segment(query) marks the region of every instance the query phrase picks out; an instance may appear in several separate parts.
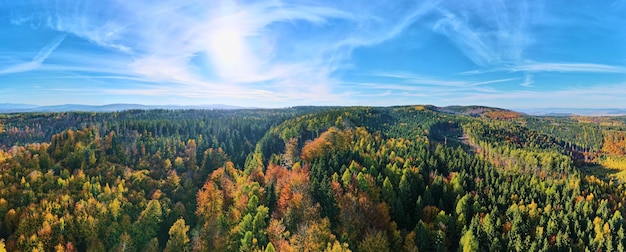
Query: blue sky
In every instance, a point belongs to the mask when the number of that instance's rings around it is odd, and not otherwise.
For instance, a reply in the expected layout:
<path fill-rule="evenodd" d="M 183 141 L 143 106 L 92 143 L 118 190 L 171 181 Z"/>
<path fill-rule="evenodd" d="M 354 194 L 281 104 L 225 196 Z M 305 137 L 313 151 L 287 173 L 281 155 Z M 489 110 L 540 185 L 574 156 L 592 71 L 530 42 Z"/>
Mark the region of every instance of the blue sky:
<path fill-rule="evenodd" d="M 42 105 L 75 103 L 97 105 L 114 103 L 171 104 L 222 104 L 265 107 L 280 107 L 300 105 L 403 105 L 407 104 L 466 105 L 475 104 L 519 109 L 549 107 L 591 108 L 626 107 L 626 1 L 496 1 L 376 1 L 285 1 L 177 0 L 173 1 L 135 0 L 35 0 L 0 0 L 0 103 L 24 103 Z"/>

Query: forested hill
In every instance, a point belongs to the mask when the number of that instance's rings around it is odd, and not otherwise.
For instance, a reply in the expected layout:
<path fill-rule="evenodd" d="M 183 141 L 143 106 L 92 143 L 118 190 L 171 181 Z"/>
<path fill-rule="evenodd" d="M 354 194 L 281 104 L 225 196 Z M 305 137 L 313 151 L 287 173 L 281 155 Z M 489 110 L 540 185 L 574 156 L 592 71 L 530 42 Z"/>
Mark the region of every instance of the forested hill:
<path fill-rule="evenodd" d="M 245 110 L 134 110 L 106 113 L 0 113 L 0 251 L 93 251 L 525 251 L 623 251 L 626 240 L 624 227 L 626 151 L 626 117 L 536 117 L 501 109 L 475 106 L 467 107 L 404 106 L 400 107 L 298 107 L 286 109 Z"/>

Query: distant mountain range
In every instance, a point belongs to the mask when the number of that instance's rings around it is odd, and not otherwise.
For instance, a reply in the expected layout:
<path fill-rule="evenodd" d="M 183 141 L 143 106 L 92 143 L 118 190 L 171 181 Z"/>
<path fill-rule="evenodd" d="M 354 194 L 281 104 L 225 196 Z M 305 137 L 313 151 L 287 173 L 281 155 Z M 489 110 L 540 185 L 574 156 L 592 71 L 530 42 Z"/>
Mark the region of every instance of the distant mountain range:
<path fill-rule="evenodd" d="M 443 112 L 457 114 L 461 114 L 473 116 L 477 116 L 487 112 L 515 112 L 537 116 L 572 116 L 576 115 L 583 116 L 617 116 L 626 115 L 626 109 L 610 108 L 545 108 L 523 109 L 511 109 L 513 110 L 492 107 L 480 106 L 448 106 L 444 107 L 432 107 L 436 110 Z"/>
<path fill-rule="evenodd" d="M 444 107 L 433 107 L 438 111 L 457 114 L 463 114 L 473 116 L 481 115 L 482 113 L 491 111 L 502 112 L 517 112 L 529 115 L 540 116 L 572 116 L 576 115 L 583 116 L 617 116 L 626 115 L 626 109 L 612 108 L 545 108 L 523 109 L 506 109 L 482 106 L 448 106 Z"/>
<path fill-rule="evenodd" d="M 29 104 L 5 103 L 0 103 L 0 113 L 39 112 L 72 112 L 76 111 L 85 112 L 111 112 L 135 109 L 168 109 L 172 110 L 183 109 L 231 110 L 238 109 L 251 109 L 251 107 L 244 107 L 220 104 L 200 105 L 154 105 L 132 104 L 83 105 L 81 104 L 69 104 L 45 106 L 41 106 Z M 580 108 L 545 108 L 523 109 L 515 109 L 511 110 L 481 106 L 456 106 L 438 107 L 430 105 L 424 106 L 431 109 L 449 113 L 474 115 L 487 111 L 514 111 L 537 116 L 570 116 L 574 115 L 591 116 L 611 116 L 626 115 L 626 109 L 612 108 L 590 108 L 586 109 Z"/>
<path fill-rule="evenodd" d="M 520 109 L 515 111 L 523 112 L 530 115 L 545 116 L 570 116 L 574 115 L 589 116 L 613 116 L 626 115 L 626 109 L 612 108 L 537 108 L 535 109 Z"/>
<path fill-rule="evenodd" d="M 110 112 L 137 109 L 169 109 L 173 110 L 180 109 L 207 109 L 211 110 L 218 109 L 223 110 L 240 109 L 244 109 L 247 107 L 241 107 L 221 104 L 201 105 L 188 106 L 172 105 L 153 105 L 131 104 L 119 104 L 97 105 L 66 104 L 62 105 L 40 106 L 28 104 L 0 103 L 0 113 L 34 112 L 72 112 L 76 111 L 87 112 Z"/>

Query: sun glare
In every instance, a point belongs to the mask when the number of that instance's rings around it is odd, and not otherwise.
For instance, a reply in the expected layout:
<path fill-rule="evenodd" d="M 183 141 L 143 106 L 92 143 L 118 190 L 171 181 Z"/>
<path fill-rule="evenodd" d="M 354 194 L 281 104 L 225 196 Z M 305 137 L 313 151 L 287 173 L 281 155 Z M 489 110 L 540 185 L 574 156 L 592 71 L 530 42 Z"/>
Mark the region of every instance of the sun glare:
<path fill-rule="evenodd" d="M 237 66 L 245 64 L 244 59 L 245 59 L 246 51 L 245 37 L 233 29 L 229 29 L 225 28 L 218 31 L 211 37 L 210 48 L 213 62 L 216 67 L 220 68 L 219 71 L 222 77 L 231 77 L 235 75 L 237 71 Z"/>

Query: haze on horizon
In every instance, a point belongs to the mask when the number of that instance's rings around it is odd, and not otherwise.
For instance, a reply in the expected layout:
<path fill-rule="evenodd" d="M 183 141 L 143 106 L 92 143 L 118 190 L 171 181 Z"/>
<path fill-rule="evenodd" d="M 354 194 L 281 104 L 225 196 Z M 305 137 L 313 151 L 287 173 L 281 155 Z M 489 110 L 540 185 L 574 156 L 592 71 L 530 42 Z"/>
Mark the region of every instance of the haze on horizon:
<path fill-rule="evenodd" d="M 285 1 L 275 0 L 253 1 L 207 1 L 193 0 L 171 1 L 82 0 L 68 1 L 0 0 L 0 103 L 26 103 L 39 105 L 128 103 L 197 105 L 202 104 L 223 104 L 260 107 L 280 107 L 302 105 L 370 105 L 379 106 L 408 104 L 463 105 L 475 104 L 508 108 L 566 107 L 575 108 L 626 107 L 626 1 L 461 1 Z"/>

